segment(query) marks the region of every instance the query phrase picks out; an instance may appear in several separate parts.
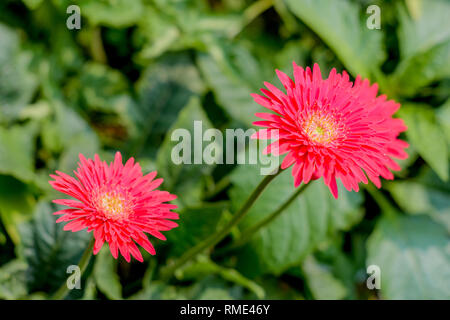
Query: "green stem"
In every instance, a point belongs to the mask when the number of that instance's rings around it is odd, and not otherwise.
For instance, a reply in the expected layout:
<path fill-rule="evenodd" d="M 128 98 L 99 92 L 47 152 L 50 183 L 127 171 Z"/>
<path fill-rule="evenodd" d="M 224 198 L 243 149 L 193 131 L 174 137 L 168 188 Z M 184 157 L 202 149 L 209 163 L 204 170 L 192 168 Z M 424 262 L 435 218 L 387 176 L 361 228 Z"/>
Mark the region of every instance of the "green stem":
<path fill-rule="evenodd" d="M 100 27 L 95 27 L 92 31 L 92 35 L 90 47 L 92 56 L 94 61 L 104 64 L 107 64 L 107 57 L 104 49 L 101 35 L 101 31 Z"/>
<path fill-rule="evenodd" d="M 374 199 L 379 206 L 383 214 L 388 217 L 392 217 L 396 215 L 397 210 L 387 197 L 379 190 L 374 187 L 374 186 L 369 184 L 369 185 L 364 186 L 365 188 L 368 192 Z"/>
<path fill-rule="evenodd" d="M 80 269 L 80 275 L 82 275 L 86 269 L 88 265 L 93 252 L 93 248 L 95 243 L 95 238 L 92 238 L 88 246 L 85 250 L 78 264 L 78 265 Z M 52 300 L 62 300 L 67 296 L 69 289 L 66 282 L 64 282 L 60 287 L 54 294 L 52 297 Z"/>
<path fill-rule="evenodd" d="M 235 37 L 248 25 L 261 14 L 273 6 L 273 1 L 275 0 L 260 0 L 255 2 L 246 9 L 244 10 L 243 15 L 243 21 L 241 25 L 237 29 L 232 31 L 229 36 L 231 39 Z"/>
<path fill-rule="evenodd" d="M 262 193 L 266 187 L 282 170 L 277 167 L 277 172 L 266 176 L 265 177 L 251 194 L 243 205 L 233 217 L 226 226 L 192 248 L 179 258 L 177 261 L 161 273 L 161 278 L 165 280 L 169 279 L 175 272 L 180 267 L 206 249 L 212 247 L 222 240 L 241 220 Z"/>
<path fill-rule="evenodd" d="M 226 253 L 232 250 L 245 244 L 249 240 L 251 239 L 254 234 L 264 227 L 269 224 L 281 214 L 284 210 L 288 208 L 297 197 L 306 190 L 306 188 L 313 182 L 306 184 L 302 184 L 291 196 L 287 201 L 283 203 L 280 207 L 253 226 L 243 231 L 241 237 L 233 244 L 223 249 L 218 251 L 217 254 L 221 254 Z"/>
<path fill-rule="evenodd" d="M 231 183 L 229 176 L 226 176 L 223 178 L 216 184 L 214 189 L 208 192 L 207 192 L 203 198 L 203 200 L 207 200 L 212 198 L 221 192 L 228 187 Z"/>
<path fill-rule="evenodd" d="M 284 24 L 287 30 L 291 33 L 295 33 L 299 28 L 298 24 L 295 18 L 286 6 L 286 5 L 283 0 L 274 0 L 274 8 L 280 17 Z"/>

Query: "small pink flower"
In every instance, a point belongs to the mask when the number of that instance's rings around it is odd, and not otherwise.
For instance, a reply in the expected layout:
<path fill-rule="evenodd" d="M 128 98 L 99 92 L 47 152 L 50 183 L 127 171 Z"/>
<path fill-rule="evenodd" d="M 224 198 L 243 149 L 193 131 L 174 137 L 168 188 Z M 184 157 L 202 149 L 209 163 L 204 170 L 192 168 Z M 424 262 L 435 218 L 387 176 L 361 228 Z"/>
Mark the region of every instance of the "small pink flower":
<path fill-rule="evenodd" d="M 164 191 L 154 190 L 163 182 L 162 178 L 154 180 L 157 172 L 155 171 L 143 176 L 140 165 L 131 158 L 123 166 L 121 153 L 117 152 L 114 161 L 109 165 L 95 154 L 95 160 L 87 159 L 81 154 L 78 170 L 74 172 L 78 180 L 64 173 L 56 171 L 57 175 L 50 175 L 55 181 L 49 181 L 53 188 L 74 198 L 77 200 L 59 199 L 52 202 L 70 207 L 71 208 L 55 212 L 54 215 L 63 215 L 55 222 L 71 221 L 64 226 L 64 230 L 78 231 L 87 228 L 88 233 L 92 231 L 95 239 L 94 254 L 99 252 L 104 242 L 108 242 L 113 257 L 117 259 L 119 250 L 126 261 L 130 262 L 130 254 L 142 262 L 143 258 L 135 242 L 140 245 L 151 254 L 155 255 L 155 250 L 144 232 L 162 240 L 167 238 L 159 231 L 167 231 L 179 225 L 169 219 L 179 219 L 178 214 L 170 211 L 178 207 L 173 204 L 168 204 L 163 202 L 174 200 L 176 196 Z"/>
<path fill-rule="evenodd" d="M 347 190 L 359 190 L 358 182 L 368 183 L 367 176 L 378 188 L 382 187 L 379 176 L 387 179 L 395 178 L 390 170 L 400 170 L 399 166 L 392 158 L 404 159 L 409 157 L 404 150 L 409 144 L 397 138 L 399 134 L 407 129 L 402 119 L 391 118 L 401 105 L 391 100 L 387 101 L 385 95 L 377 96 L 378 84 L 370 85 L 369 80 L 362 80 L 359 75 L 354 82 L 349 81 L 348 73 L 338 74 L 334 68 L 330 73 L 328 79 L 322 79 L 319 66 L 315 63 L 312 73 L 309 67 L 305 70 L 294 63 L 294 81 L 282 72 L 277 70 L 277 75 L 286 90 L 286 94 L 268 82 L 264 84 L 268 89 L 260 89 L 265 96 L 253 94 L 254 101 L 276 113 L 257 113 L 256 116 L 265 120 L 253 123 L 264 128 L 255 133 L 254 138 L 265 139 L 272 136 L 278 129 L 278 140 L 267 147 L 263 152 L 278 155 L 287 154 L 282 163 L 282 169 L 293 166 L 292 174 L 295 186 L 322 177 L 336 199 L 338 195 L 336 178 L 340 179 Z"/>

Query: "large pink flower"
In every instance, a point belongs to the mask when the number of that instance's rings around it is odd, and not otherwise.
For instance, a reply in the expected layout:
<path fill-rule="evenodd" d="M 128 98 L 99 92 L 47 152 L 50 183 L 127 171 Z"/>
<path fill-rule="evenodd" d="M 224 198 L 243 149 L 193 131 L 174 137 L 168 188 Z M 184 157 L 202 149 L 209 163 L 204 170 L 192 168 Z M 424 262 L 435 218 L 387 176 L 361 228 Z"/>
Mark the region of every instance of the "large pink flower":
<path fill-rule="evenodd" d="M 268 90 L 260 89 L 265 96 L 253 94 L 255 101 L 275 113 L 257 113 L 256 116 L 265 120 L 254 122 L 255 125 L 265 127 L 257 132 L 254 137 L 261 139 L 272 137 L 278 132 L 278 140 L 267 147 L 264 152 L 276 155 L 287 154 L 281 165 L 283 169 L 293 165 L 292 173 L 296 187 L 311 180 L 322 177 L 336 199 L 338 195 L 336 178 L 340 179 L 347 190 L 359 190 L 358 182 L 368 183 L 367 176 L 377 187 L 381 187 L 380 176 L 386 179 L 394 179 L 391 170 L 400 170 L 399 166 L 392 158 L 404 159 L 409 157 L 404 150 L 409 144 L 397 138 L 400 132 L 407 130 L 402 119 L 391 118 L 401 105 L 391 100 L 387 101 L 385 95 L 377 96 L 378 84 L 370 85 L 369 81 L 358 76 L 354 83 L 349 80 L 348 73 L 338 74 L 334 68 L 330 73 L 328 79 L 322 79 L 319 66 L 315 63 L 312 73 L 309 67 L 305 70 L 294 63 L 294 80 L 277 70 L 277 75 L 286 90 L 286 94 L 270 83 L 264 83 Z"/>
<path fill-rule="evenodd" d="M 154 179 L 157 173 L 156 171 L 143 176 L 140 165 L 131 158 L 123 166 L 121 154 L 117 151 L 114 161 L 108 166 L 106 162 L 101 162 L 99 156 L 95 154 L 95 160 L 86 159 L 83 155 L 79 155 L 80 161 L 78 170 L 74 172 L 78 180 L 64 173 L 56 171 L 57 175 L 49 175 L 55 180 L 48 182 L 57 190 L 78 200 L 61 199 L 52 201 L 58 204 L 67 206 L 72 208 L 55 212 L 56 215 L 62 215 L 56 222 L 71 221 L 64 226 L 64 230 L 79 231 L 86 228 L 88 232 L 93 231 L 95 239 L 94 254 L 99 252 L 104 242 L 108 242 L 111 253 L 117 259 L 119 250 L 126 261 L 130 262 L 130 253 L 138 260 L 142 262 L 143 258 L 135 242 L 140 245 L 151 254 L 155 255 L 155 250 L 144 232 L 162 240 L 167 238 L 159 231 L 166 231 L 178 226 L 175 222 L 167 219 L 179 219 L 178 214 L 170 211 L 178 206 L 164 203 L 173 200 L 177 197 L 165 191 L 154 190 L 162 183 L 163 179 Z"/>

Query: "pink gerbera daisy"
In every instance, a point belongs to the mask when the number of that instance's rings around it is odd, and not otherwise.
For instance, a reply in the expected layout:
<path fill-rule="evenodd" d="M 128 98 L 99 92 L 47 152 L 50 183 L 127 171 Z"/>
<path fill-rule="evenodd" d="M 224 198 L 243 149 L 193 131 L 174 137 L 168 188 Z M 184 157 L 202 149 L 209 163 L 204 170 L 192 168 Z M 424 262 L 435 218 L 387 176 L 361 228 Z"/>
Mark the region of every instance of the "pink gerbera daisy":
<path fill-rule="evenodd" d="M 164 202 L 173 200 L 177 197 L 166 191 L 154 190 L 163 182 L 162 178 L 154 180 L 157 172 L 155 171 L 143 176 L 140 165 L 131 158 L 123 166 L 121 154 L 117 152 L 114 160 L 110 165 L 100 160 L 99 156 L 95 154 L 95 160 L 86 159 L 83 155 L 79 155 L 80 161 L 78 169 L 74 173 L 78 180 L 64 173 L 56 171 L 57 175 L 50 175 L 55 181 L 49 181 L 54 189 L 73 197 L 78 200 L 60 199 L 54 201 L 54 203 L 71 207 L 54 213 L 56 215 L 63 215 L 55 222 L 71 221 L 64 226 L 64 230 L 79 231 L 86 228 L 88 232 L 93 231 L 95 242 L 93 252 L 97 255 L 106 240 L 113 256 L 117 259 L 119 250 L 126 261 L 130 262 L 130 254 L 142 262 L 143 258 L 135 242 L 140 245 L 151 254 L 155 255 L 155 250 L 144 232 L 162 240 L 167 238 L 159 231 L 166 231 L 178 226 L 175 222 L 168 219 L 179 219 L 178 214 L 170 211 L 178 207 L 173 204 L 168 204 Z"/>
<path fill-rule="evenodd" d="M 348 73 L 338 74 L 334 68 L 330 73 L 328 79 L 322 79 L 319 66 L 315 63 L 312 73 L 309 67 L 305 70 L 294 63 L 294 81 L 278 69 L 277 74 L 286 91 L 286 94 L 270 83 L 264 83 L 268 90 L 261 89 L 264 95 L 252 94 L 256 102 L 276 113 L 255 113 L 265 121 L 254 121 L 254 125 L 265 127 L 257 132 L 254 138 L 265 139 L 272 137 L 276 134 L 277 140 L 266 148 L 263 152 L 278 155 L 286 154 L 281 165 L 282 169 L 293 166 L 292 173 L 296 187 L 313 179 L 323 178 L 335 198 L 339 195 L 335 178 L 340 179 L 347 190 L 359 190 L 358 182 L 368 183 L 367 176 L 377 187 L 381 187 L 380 176 L 386 179 L 394 179 L 391 170 L 400 170 L 399 166 L 392 158 L 404 159 L 409 157 L 404 150 L 409 144 L 397 138 L 400 133 L 406 130 L 403 120 L 391 118 L 401 105 L 391 100 L 387 101 L 385 95 L 377 96 L 378 84 L 370 85 L 369 81 L 358 76 L 354 83 L 349 80 Z"/>

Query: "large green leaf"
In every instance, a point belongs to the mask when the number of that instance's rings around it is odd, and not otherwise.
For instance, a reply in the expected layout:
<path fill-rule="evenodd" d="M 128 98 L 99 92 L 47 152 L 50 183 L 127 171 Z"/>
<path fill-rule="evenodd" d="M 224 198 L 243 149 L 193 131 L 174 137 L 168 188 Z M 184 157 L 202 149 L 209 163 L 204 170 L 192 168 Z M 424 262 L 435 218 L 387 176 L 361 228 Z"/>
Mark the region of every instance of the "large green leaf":
<path fill-rule="evenodd" d="M 448 19 L 450 12 L 450 2 L 443 0 L 428 0 L 418 7 L 416 11 L 408 14 L 406 10 L 402 5 L 398 5 L 398 9 L 400 21 L 399 36 L 400 48 L 402 59 L 393 77 L 393 82 L 402 93 L 409 95 L 415 94 L 419 88 L 429 84 L 433 81 L 441 79 L 450 76 L 450 64 L 448 63 L 450 59 L 450 23 Z"/>
<path fill-rule="evenodd" d="M 0 174 L 9 174 L 27 182 L 33 180 L 34 176 L 34 153 L 35 145 L 36 127 L 35 123 L 30 123 L 29 125 L 23 126 L 16 125 L 7 129 L 0 126 Z"/>
<path fill-rule="evenodd" d="M 70 275 L 66 272 L 69 266 L 78 264 L 82 254 L 88 245 L 91 235 L 84 230 L 75 233 L 62 230 L 64 225 L 55 223 L 57 217 L 51 214 L 58 210 L 55 206 L 51 206 L 46 201 L 38 203 L 32 222 L 20 225 L 20 233 L 22 241 L 21 252 L 21 256 L 27 261 L 29 268 L 27 271 L 27 281 L 30 291 L 39 290 L 43 290 L 47 292 L 52 292 L 64 283 Z"/>
<path fill-rule="evenodd" d="M 184 206 L 192 206 L 198 204 L 201 198 L 203 189 L 203 176 L 209 174 L 213 169 L 215 165 L 204 163 L 203 158 L 200 164 L 195 164 L 194 161 L 195 154 L 203 156 L 203 149 L 195 151 L 197 146 L 202 144 L 203 135 L 198 137 L 194 131 L 195 122 L 200 123 L 199 128 L 204 134 L 207 129 L 213 128 L 207 116 L 203 110 L 197 98 L 192 98 L 188 104 L 180 113 L 177 120 L 168 132 L 163 143 L 158 152 L 157 159 L 157 165 L 160 176 L 164 177 L 164 188 L 173 193 L 178 195 L 177 202 Z M 177 153 L 174 147 L 181 144 L 185 146 L 191 152 L 190 163 L 175 164 L 171 153 Z M 184 130 L 188 137 L 181 136 L 179 141 L 172 141 L 172 133 L 178 129 Z M 214 144 L 217 142 L 208 142 L 207 144 Z"/>
<path fill-rule="evenodd" d="M 246 288 L 255 294 L 258 299 L 263 299 L 265 296 L 265 292 L 263 288 L 253 281 L 249 280 L 234 269 L 230 268 L 226 268 L 218 265 L 205 256 L 199 256 L 196 261 L 189 265 L 181 269 L 177 270 L 176 275 L 179 280 L 190 281 L 199 280 L 209 275 L 218 275 L 225 280 L 242 286 Z"/>
<path fill-rule="evenodd" d="M 378 265 L 381 272 L 381 294 L 383 298 L 390 299 L 450 299 L 450 246 L 449 235 L 445 228 L 424 216 L 408 216 L 394 215 L 393 217 L 380 219 L 368 242 L 368 252 L 367 265 Z"/>
<path fill-rule="evenodd" d="M 183 300 L 187 299 L 196 300 L 219 300 L 242 299 L 242 292 L 243 287 L 234 285 L 230 287 L 228 283 L 218 275 L 213 276 L 208 276 L 197 282 L 187 287 L 179 286 L 174 286 L 158 281 L 154 281 L 148 286 L 130 297 L 131 300 Z"/>
<path fill-rule="evenodd" d="M 145 61 L 157 57 L 163 53 L 169 51 L 176 51 L 190 49 L 192 48 L 201 50 L 205 49 L 205 42 L 212 37 L 231 37 L 241 29 L 244 19 L 243 15 L 232 13 L 209 12 L 206 8 L 200 7 L 192 2 L 182 2 L 156 1 L 154 4 L 145 6 L 145 14 L 147 18 L 140 21 L 137 32 L 136 41 L 143 43 L 143 47 L 138 56 L 140 60 Z"/>
<path fill-rule="evenodd" d="M 87 158 L 93 158 L 98 151 L 100 147 L 98 142 L 92 135 L 88 134 L 83 134 L 75 136 L 71 140 L 71 145 L 64 149 L 59 160 L 58 170 L 63 172 L 70 173 L 77 169 L 79 161 L 79 154 L 83 154 Z"/>
<path fill-rule="evenodd" d="M 225 208 L 227 207 L 227 203 L 218 203 L 210 205 L 205 204 L 200 207 L 188 208 L 180 212 L 179 226 L 168 234 L 168 239 L 173 245 L 172 253 L 177 256 L 182 254 L 187 250 L 206 238 L 214 232 Z"/>
<path fill-rule="evenodd" d="M 95 121 L 94 125 L 101 136 L 107 142 L 114 142 L 118 140 L 123 141 L 136 135 L 136 128 L 135 124 L 138 118 L 136 103 L 129 93 L 129 89 L 127 81 L 123 74 L 116 70 L 98 63 L 85 63 L 82 69 L 80 78 L 71 83 L 70 90 L 73 96 L 85 110 L 89 117 Z"/>
<path fill-rule="evenodd" d="M 20 46 L 18 33 L 6 26 L 0 23 L 0 122 L 6 122 L 16 118 L 22 109 L 31 101 L 37 85 L 37 81 L 36 76 L 31 73 L 28 69 L 30 64 L 31 57 L 29 52 L 21 51 Z"/>
<path fill-rule="evenodd" d="M 122 288 L 116 269 L 116 260 L 112 256 L 108 247 L 104 246 L 97 256 L 95 262 L 93 274 L 96 284 L 99 289 L 108 299 L 117 300 L 122 299 Z"/>
<path fill-rule="evenodd" d="M 448 62 L 450 59 L 450 40 L 444 43 L 440 44 L 427 51 L 418 53 L 415 55 L 407 58 L 401 62 L 392 77 L 392 83 L 399 88 L 396 90 L 405 95 L 416 95 L 418 89 L 431 83 L 436 80 L 439 80 L 450 76 L 450 65 Z"/>
<path fill-rule="evenodd" d="M 89 125 L 85 119 L 81 117 L 79 113 L 67 104 L 61 94 L 54 85 L 49 85 L 45 89 L 46 97 L 53 113 L 52 117 L 48 117 L 43 123 L 43 128 L 41 132 L 41 138 L 43 146 L 47 152 L 60 154 L 58 169 L 67 173 L 75 170 L 77 166 L 78 156 L 81 153 L 87 157 L 93 157 L 98 151 L 100 147 L 99 139 L 95 131 Z M 40 187 L 44 189 L 49 187 L 48 183 L 42 184 L 42 180 Z"/>
<path fill-rule="evenodd" d="M 200 95 L 204 90 L 204 85 L 195 67 L 192 63 L 187 55 L 181 54 L 179 55 L 172 55 L 164 57 L 147 67 L 138 82 L 137 87 L 139 98 L 139 104 L 141 108 L 140 119 L 140 136 L 134 144 L 133 153 L 137 155 L 142 150 L 146 155 L 154 155 L 158 146 L 160 145 L 169 129 L 177 119 L 180 111 L 189 101 L 191 97 Z"/>
<path fill-rule="evenodd" d="M 329 268 L 325 265 L 321 264 L 312 256 L 308 256 L 302 264 L 302 269 L 305 274 L 306 281 L 315 299 L 336 300 L 343 299 L 347 294 L 347 290 L 343 283 L 334 276 Z"/>
<path fill-rule="evenodd" d="M 145 14 L 148 19 L 142 19 L 139 23 L 139 27 L 136 31 L 135 38 L 135 42 L 142 44 L 142 48 L 138 55 L 138 61 L 143 62 L 158 57 L 175 45 L 180 41 L 180 30 L 167 14 L 167 12 L 158 12 L 157 9 L 152 6 L 145 6 Z"/>
<path fill-rule="evenodd" d="M 402 107 L 399 112 L 399 117 L 403 118 L 408 128 L 406 134 L 408 138 L 420 155 L 432 168 L 439 176 L 442 180 L 448 180 L 448 150 L 447 143 L 444 132 L 438 123 L 435 116 L 434 110 L 429 108 L 425 105 L 411 104 L 407 104 Z"/>
<path fill-rule="evenodd" d="M 23 0 L 23 1 L 27 7 L 28 7 L 33 10 L 34 9 L 38 8 L 41 4 L 42 4 L 43 0 Z"/>
<path fill-rule="evenodd" d="M 74 142 L 84 138 L 91 141 L 90 144 L 98 146 L 99 142 L 96 134 L 83 117 L 77 112 L 75 108 L 69 105 L 55 83 L 48 81 L 44 87 L 44 93 L 53 112 L 53 117 L 44 122 L 44 127 L 41 133 L 44 147 L 51 152 L 60 153 L 66 148 L 77 146 L 81 150 L 85 149 L 92 150 L 91 146 L 87 146 L 83 144 L 78 144 Z"/>
<path fill-rule="evenodd" d="M 278 274 L 297 264 L 318 244 L 325 241 L 338 230 L 347 230 L 362 218 L 362 212 L 359 207 L 362 201 L 362 194 L 346 192 L 340 185 L 339 199 L 335 200 L 321 179 L 311 183 L 303 193 L 278 217 L 267 226 L 261 229 L 252 239 L 238 254 L 238 267 L 245 275 L 256 275 L 269 272 Z M 251 209 L 241 224 L 241 231 L 255 224 L 282 205 L 295 191 L 290 169 L 283 172 L 272 181 Z M 232 174 L 233 189 L 229 192 L 235 212 L 262 179 L 257 166 L 241 165 Z"/>
<path fill-rule="evenodd" d="M 442 223 L 450 233 L 450 184 L 442 182 L 432 171 L 428 169 L 416 179 L 402 181 L 398 181 L 388 184 L 388 188 L 396 201 L 400 205 L 402 209 L 411 214 L 426 214 L 436 221 Z M 410 200 L 414 198 L 414 202 Z"/>
<path fill-rule="evenodd" d="M 232 119 L 250 127 L 255 120 L 254 113 L 260 111 L 261 107 L 256 104 L 250 94 L 256 92 L 263 83 L 264 80 L 268 80 L 262 72 L 262 66 L 248 50 L 241 46 L 231 46 L 221 45 L 217 42 L 211 42 L 210 53 L 199 54 L 197 61 L 202 73 L 215 95 L 215 97 L 224 110 Z"/>
<path fill-rule="evenodd" d="M 398 7 L 400 21 L 399 34 L 399 41 L 401 53 L 403 58 L 414 55 L 420 52 L 424 52 L 429 50 L 435 46 L 450 40 L 450 21 L 447 19 L 450 12 L 450 5 L 448 1 L 444 0 L 427 0 L 422 2 L 418 8 L 417 13 L 410 12 L 410 15 L 401 4 Z"/>
<path fill-rule="evenodd" d="M 15 244 L 20 244 L 20 238 L 18 225 L 31 217 L 35 203 L 35 201 L 28 186 L 10 176 L 6 176 L 0 175 L 0 213 L 1 221 L 10 237 Z"/>
<path fill-rule="evenodd" d="M 305 23 L 309 27 L 322 38 L 325 43 L 330 46 L 346 67 L 355 77 L 358 74 L 367 77 L 383 62 L 385 55 L 382 46 L 382 35 L 381 30 L 371 30 L 366 27 L 366 21 L 360 19 L 360 7 L 356 4 L 347 0 L 285 0 L 291 11 Z"/>
<path fill-rule="evenodd" d="M 437 118 L 443 130 L 444 130 L 448 145 L 450 148 L 450 99 L 448 99 L 444 105 L 440 106 L 438 110 L 437 111 Z"/>
<path fill-rule="evenodd" d="M 119 28 L 128 27 L 136 23 L 141 18 L 141 14 L 143 9 L 143 5 L 141 0 L 135 0 L 131 1 L 125 0 L 81 0 L 77 2 L 81 9 L 81 14 L 87 17 L 90 22 L 95 25 L 96 24 Z"/>
<path fill-rule="evenodd" d="M 11 300 L 25 298 L 27 294 L 27 290 L 25 281 L 27 265 L 23 261 L 17 260 L 11 260 L 11 261 L 1 266 L 0 271 L 0 299 L 6 299 Z"/>
<path fill-rule="evenodd" d="M 173 20 L 183 34 L 180 41 L 184 41 L 193 37 L 199 39 L 206 34 L 214 34 L 214 36 L 232 36 L 239 30 L 244 19 L 243 15 L 236 13 L 226 13 L 209 10 L 208 6 L 205 2 L 199 1 L 197 3 L 188 0 L 174 1 L 157 0 L 153 2 L 156 8 L 165 14 L 159 14 L 163 16 L 166 14 Z"/>

